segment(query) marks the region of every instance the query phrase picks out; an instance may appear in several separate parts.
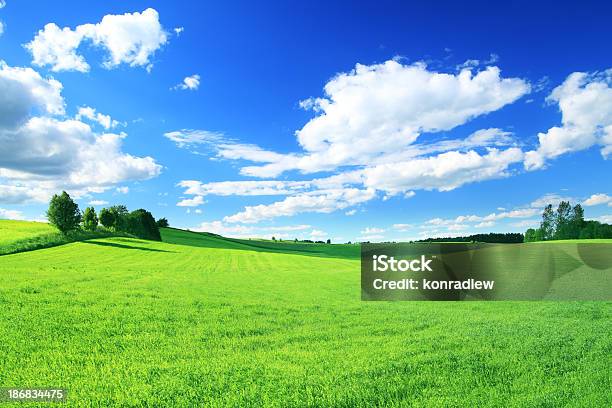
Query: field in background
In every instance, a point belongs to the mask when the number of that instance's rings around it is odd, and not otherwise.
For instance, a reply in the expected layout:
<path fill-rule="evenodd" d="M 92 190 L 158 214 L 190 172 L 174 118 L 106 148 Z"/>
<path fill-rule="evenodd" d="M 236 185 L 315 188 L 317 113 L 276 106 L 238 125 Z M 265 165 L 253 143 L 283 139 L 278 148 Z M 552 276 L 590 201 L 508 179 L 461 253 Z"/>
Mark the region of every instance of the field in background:
<path fill-rule="evenodd" d="M 56 233 L 57 229 L 46 223 L 22 221 L 6 220 L 0 220 L 0 246 L 6 246 L 16 241 L 32 238 L 42 235 Z"/>
<path fill-rule="evenodd" d="M 417 406 L 611 406 L 610 373 L 612 302 L 360 302 L 358 247 L 226 239 L 215 235 L 163 229 L 163 243 L 126 238 L 97 239 L 0 257 L 0 366 L 0 386 L 52 386 L 69 388 L 69 405 L 232 406 L 361 406 L 413 404 Z"/>
<path fill-rule="evenodd" d="M 334 244 L 308 243 L 288 241 L 272 241 L 256 239 L 238 239 L 223 237 L 219 235 L 203 232 L 195 232 L 163 227 L 160 231 L 162 236 L 162 241 L 175 244 L 185 245 L 209 248 L 237 249 L 242 250 L 249 250 L 261 252 L 268 252 L 318 256 L 321 257 L 333 257 L 359 259 L 360 255 L 360 248 L 358 244 Z"/>

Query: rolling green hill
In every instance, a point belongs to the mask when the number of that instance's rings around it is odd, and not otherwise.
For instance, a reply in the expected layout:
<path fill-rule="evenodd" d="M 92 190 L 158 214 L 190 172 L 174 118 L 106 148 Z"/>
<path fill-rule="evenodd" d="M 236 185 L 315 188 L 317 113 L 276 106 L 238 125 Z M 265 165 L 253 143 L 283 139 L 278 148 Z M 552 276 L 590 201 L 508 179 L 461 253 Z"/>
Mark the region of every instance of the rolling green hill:
<path fill-rule="evenodd" d="M 162 242 L 201 247 L 248 250 L 262 252 L 271 252 L 328 257 L 351 258 L 355 259 L 359 258 L 359 245 L 355 244 L 331 244 L 309 243 L 286 241 L 273 241 L 253 239 L 236 239 L 223 237 L 215 234 L 203 232 L 194 232 L 171 228 L 161 228 Z"/>
<path fill-rule="evenodd" d="M 131 236 L 124 233 L 117 233 L 101 228 L 93 232 L 80 230 L 71 232 L 67 234 L 61 234 L 56 228 L 49 224 L 37 222 L 6 220 L 0 220 L 0 256 L 52 247 L 78 241 L 115 236 Z"/>
<path fill-rule="evenodd" d="M 359 261 L 343 246 L 283 243 L 226 239 L 218 236 L 169 229 L 161 231 L 165 243 L 125 238 L 96 239 L 0 257 L 0 387 L 49 386 L 68 388 L 68 406 L 364 406 L 610 406 L 611 302 L 361 302 Z"/>

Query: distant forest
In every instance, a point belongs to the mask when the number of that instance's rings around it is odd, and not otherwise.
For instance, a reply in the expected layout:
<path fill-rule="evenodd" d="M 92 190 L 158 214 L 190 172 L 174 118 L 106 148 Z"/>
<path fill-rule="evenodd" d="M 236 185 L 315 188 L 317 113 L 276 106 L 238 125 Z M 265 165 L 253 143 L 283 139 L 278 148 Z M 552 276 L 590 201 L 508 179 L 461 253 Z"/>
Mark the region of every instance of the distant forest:
<path fill-rule="evenodd" d="M 435 238 L 429 238 L 417 241 L 415 242 L 473 242 L 496 243 L 524 243 L 524 236 L 520 233 L 486 233 L 484 234 L 476 234 L 467 236 Z"/>
<path fill-rule="evenodd" d="M 598 222 L 593 220 L 585 220 L 583 207 L 579 204 L 572 207 L 569 201 L 561 201 L 555 211 L 551 204 L 547 205 L 543 212 L 540 227 L 536 229 L 532 228 L 528 229 L 525 233 L 525 242 L 548 241 L 555 240 L 578 239 L 608 239 L 612 238 L 612 225 Z"/>

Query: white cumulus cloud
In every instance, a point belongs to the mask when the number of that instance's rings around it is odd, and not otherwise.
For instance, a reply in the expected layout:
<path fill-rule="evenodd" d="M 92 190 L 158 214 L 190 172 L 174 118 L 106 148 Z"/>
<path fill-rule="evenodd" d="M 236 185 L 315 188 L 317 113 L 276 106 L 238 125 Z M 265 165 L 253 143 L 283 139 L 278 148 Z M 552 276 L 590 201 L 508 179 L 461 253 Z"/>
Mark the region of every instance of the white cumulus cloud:
<path fill-rule="evenodd" d="M 196 207 L 201 205 L 204 204 L 204 198 L 201 196 L 195 196 L 195 197 L 187 199 L 180 200 L 177 204 L 177 206 L 182 207 Z"/>
<path fill-rule="evenodd" d="M 176 85 L 171 89 L 178 90 L 176 89 L 185 90 L 196 90 L 199 88 L 200 82 L 200 75 L 196 74 L 190 76 L 188 76 L 183 79 L 182 83 Z"/>
<path fill-rule="evenodd" d="M 63 86 L 59 81 L 51 78 L 44 78 L 37 72 L 31 68 L 13 67 L 8 66 L 4 61 L 0 61 L 0 126 L 4 128 L 17 126 L 23 123 L 31 113 L 39 113 L 55 115 L 65 114 L 65 104 L 61 93 Z"/>
<path fill-rule="evenodd" d="M 135 157 L 122 151 L 122 144 L 125 134 L 95 133 L 88 124 L 75 119 L 63 119 L 57 116 L 64 114 L 64 100 L 61 95 L 62 84 L 54 79 L 46 79 L 30 68 L 16 68 L 0 62 L 0 155 L 0 190 L 8 193 L 0 195 L 0 202 L 46 201 L 52 193 L 65 188 L 77 197 L 90 192 L 100 192 L 110 188 L 123 181 L 147 179 L 159 175 L 161 168 L 152 157 Z"/>
<path fill-rule="evenodd" d="M 588 206 L 595 206 L 605 204 L 611 205 L 612 207 L 612 197 L 606 194 L 602 193 L 598 194 L 594 194 L 592 195 L 587 199 L 583 202 L 583 205 Z"/>
<path fill-rule="evenodd" d="M 96 111 L 96 109 L 88 106 L 83 106 L 78 108 L 78 112 L 74 119 L 78 119 L 76 120 L 88 119 L 95 122 L 99 124 L 107 130 L 115 127 L 121 124 L 119 121 L 113 119 L 109 116 Z"/>
<path fill-rule="evenodd" d="M 295 169 L 307 173 L 333 169 L 346 165 L 364 165 L 379 157 L 408 148 L 424 132 L 437 132 L 450 130 L 476 117 L 499 109 L 529 92 L 530 85 L 520 78 L 502 78 L 500 68 L 490 67 L 474 75 L 470 70 L 464 70 L 457 74 L 442 73 L 431 71 L 423 64 L 404 65 L 394 60 L 383 63 L 369 66 L 358 64 L 352 72 L 339 74 L 324 86 L 325 97 L 311 98 L 302 102 L 301 106 L 318 114 L 296 133 L 297 141 L 306 153 L 287 155 L 267 165 L 243 168 L 243 174 L 260 177 L 271 177 L 288 170 Z M 254 161 L 252 158 L 236 157 Z"/>
<path fill-rule="evenodd" d="M 601 154 L 606 159 L 612 152 L 612 68 L 600 73 L 590 74 L 579 72 L 572 73 L 560 86 L 556 87 L 548 97 L 547 101 L 558 104 L 562 115 L 562 125 L 553 127 L 546 132 L 538 134 L 539 144 L 537 149 L 526 153 L 525 166 L 528 170 L 535 170 L 543 167 L 548 159 L 552 159 L 567 153 L 583 150 L 595 145 L 602 145 Z"/>
<path fill-rule="evenodd" d="M 290 196 L 281 201 L 266 205 L 246 206 L 243 211 L 230 216 L 227 216 L 222 220 L 229 223 L 256 223 L 260 221 L 282 216 L 290 216 L 301 213 L 328 213 L 355 205 L 370 200 L 376 196 L 375 190 L 369 189 L 346 188 L 342 189 L 319 190 Z"/>
<path fill-rule="evenodd" d="M 165 137 L 175 143 L 179 147 L 191 147 L 197 145 L 212 145 L 225 141 L 223 133 L 201 130 L 183 129 L 181 130 L 164 133 L 164 137 Z"/>
<path fill-rule="evenodd" d="M 393 194 L 418 189 L 449 191 L 467 183 L 509 176 L 508 168 L 511 164 L 521 162 L 523 158 L 523 152 L 517 148 L 510 148 L 505 150 L 490 149 L 484 156 L 474 151 L 469 151 L 465 153 L 454 151 L 444 153 L 434 156 L 415 159 L 408 161 L 385 164 L 369 167 L 363 170 L 363 182 L 366 187 L 379 189 Z"/>
<path fill-rule="evenodd" d="M 553 193 L 547 193 L 538 198 L 531 202 L 529 206 L 533 208 L 539 209 L 543 209 L 547 205 L 557 206 L 561 201 L 567 201 L 572 202 L 576 201 L 574 198 Z"/>
<path fill-rule="evenodd" d="M 74 29 L 67 27 L 61 28 L 54 23 L 48 23 L 36 35 L 33 40 L 25 45 L 32 55 L 34 64 L 38 66 L 50 66 L 52 71 L 76 71 L 85 72 L 89 71 L 90 66 L 83 56 L 77 53 L 79 47 L 86 39 L 92 44 L 107 51 L 107 56 L 102 66 L 111 69 L 123 63 L 133 66 L 142 66 L 150 70 L 152 66 L 151 58 L 167 41 L 167 34 L 160 23 L 158 13 L 155 9 L 149 8 L 141 12 L 127 13 L 120 15 L 105 15 L 100 22 L 93 24 L 85 24 L 79 25 Z"/>
<path fill-rule="evenodd" d="M 204 183 L 193 180 L 185 180 L 178 183 L 178 186 L 185 188 L 184 194 L 193 195 L 209 195 L 228 196 L 232 195 L 247 196 L 274 195 L 287 195 L 296 193 L 302 191 L 311 184 L 310 182 L 292 181 L 261 180 L 239 181 L 229 181 Z"/>

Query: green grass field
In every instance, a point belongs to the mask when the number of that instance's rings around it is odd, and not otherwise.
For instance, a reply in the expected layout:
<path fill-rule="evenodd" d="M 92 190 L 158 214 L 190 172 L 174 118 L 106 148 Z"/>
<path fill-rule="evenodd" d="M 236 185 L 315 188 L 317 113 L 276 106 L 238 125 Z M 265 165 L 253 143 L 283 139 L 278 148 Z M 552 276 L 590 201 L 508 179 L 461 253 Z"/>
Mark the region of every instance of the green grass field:
<path fill-rule="evenodd" d="M 600 407 L 612 405 L 610 374 L 612 350 L 612 302 L 361 302 L 358 247 L 232 240 L 212 235 L 165 229 L 162 243 L 120 237 L 91 240 L 0 257 L 0 387 L 66 387 L 69 391 L 67 406 L 316 406 L 327 407 L 384 406 L 456 406 Z M 0 220 L 4 241 L 11 229 Z"/>

